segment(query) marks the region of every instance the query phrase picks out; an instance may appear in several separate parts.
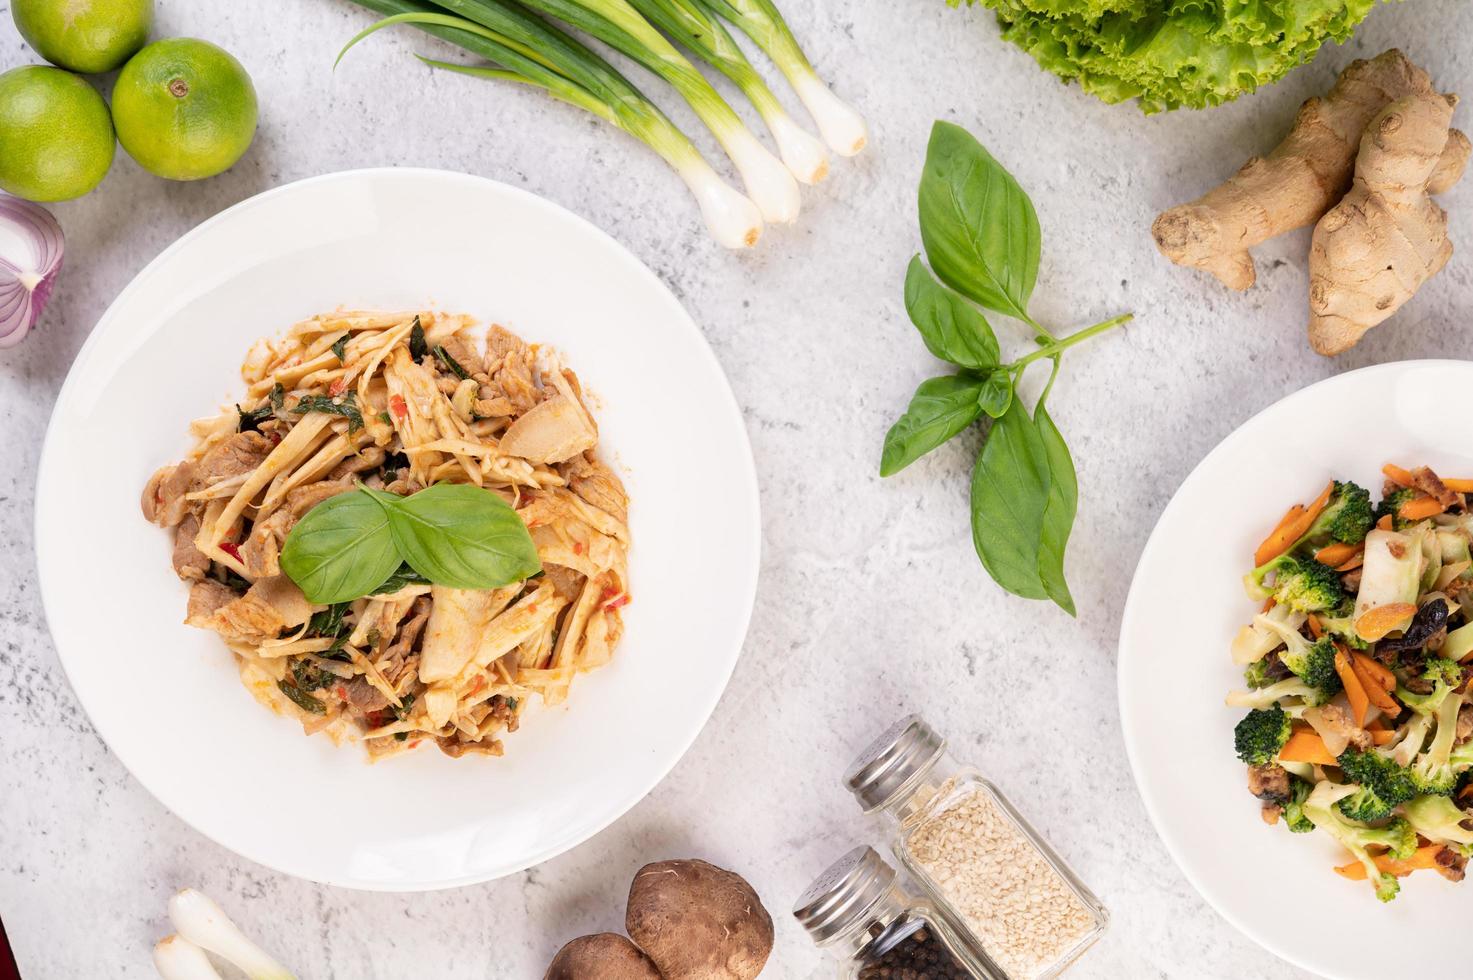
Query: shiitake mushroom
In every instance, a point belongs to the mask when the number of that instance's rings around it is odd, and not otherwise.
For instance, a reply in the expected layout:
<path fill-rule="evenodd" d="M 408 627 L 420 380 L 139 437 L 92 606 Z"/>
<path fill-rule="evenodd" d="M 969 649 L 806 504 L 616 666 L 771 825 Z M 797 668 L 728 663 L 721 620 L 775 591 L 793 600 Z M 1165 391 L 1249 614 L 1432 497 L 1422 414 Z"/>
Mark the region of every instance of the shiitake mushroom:
<path fill-rule="evenodd" d="M 635 876 L 629 895 L 626 917 L 626 931 L 635 944 L 649 957 L 665 980 L 750 980 L 760 973 L 772 949 L 774 939 L 773 922 L 754 890 L 741 876 L 700 860 L 668 860 L 644 866 Z"/>
<path fill-rule="evenodd" d="M 577 938 L 564 945 L 555 956 L 545 973 L 544 980 L 661 980 L 661 975 L 651 961 L 632 943 L 622 935 L 611 933 L 600 933 Z"/>

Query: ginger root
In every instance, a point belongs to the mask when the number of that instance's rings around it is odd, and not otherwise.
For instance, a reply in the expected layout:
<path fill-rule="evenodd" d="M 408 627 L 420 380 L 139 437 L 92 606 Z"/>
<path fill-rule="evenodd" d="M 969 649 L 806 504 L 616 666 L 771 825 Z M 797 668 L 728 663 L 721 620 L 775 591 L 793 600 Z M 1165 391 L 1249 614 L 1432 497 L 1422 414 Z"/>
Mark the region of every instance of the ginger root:
<path fill-rule="evenodd" d="M 1160 251 L 1175 264 L 1206 270 L 1232 289 L 1245 290 L 1255 282 L 1255 269 L 1248 248 L 1280 234 L 1316 222 L 1351 188 L 1352 168 L 1366 125 L 1390 103 L 1411 96 L 1436 96 L 1429 76 L 1397 49 L 1390 49 L 1370 61 L 1356 60 L 1343 71 L 1326 97 L 1309 99 L 1301 106 L 1290 134 L 1267 157 L 1250 159 L 1233 177 L 1195 201 L 1165 211 L 1153 222 L 1152 234 Z M 1444 157 L 1425 189 L 1436 194 L 1457 182 L 1467 164 L 1470 146 L 1467 137 L 1457 131 L 1445 142 Z"/>
<path fill-rule="evenodd" d="M 1447 235 L 1447 214 L 1429 196 L 1450 144 L 1463 134 L 1448 130 L 1457 98 L 1425 93 L 1393 101 L 1370 121 L 1358 151 L 1352 188 L 1342 201 L 1320 218 L 1313 234 L 1310 258 L 1311 283 L 1309 336 L 1312 348 L 1324 355 L 1335 355 L 1355 345 L 1365 332 L 1388 318 L 1447 263 L 1454 249 Z"/>

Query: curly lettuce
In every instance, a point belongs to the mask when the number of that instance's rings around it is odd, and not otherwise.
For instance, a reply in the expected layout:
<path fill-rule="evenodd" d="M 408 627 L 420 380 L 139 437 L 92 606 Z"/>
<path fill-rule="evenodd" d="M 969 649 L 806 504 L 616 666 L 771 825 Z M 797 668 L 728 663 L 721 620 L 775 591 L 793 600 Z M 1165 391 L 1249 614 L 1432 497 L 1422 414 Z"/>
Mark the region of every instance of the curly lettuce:
<path fill-rule="evenodd" d="M 1134 98 L 1146 113 L 1179 108 L 1203 108 L 1217 105 L 1276 81 L 1293 68 L 1311 60 L 1326 41 L 1344 42 L 1377 0 L 980 0 L 982 4 L 995 10 L 1004 37 L 1029 53 L 1046 69 L 1110 104 Z M 979 0 L 947 0 L 953 6 Z"/>

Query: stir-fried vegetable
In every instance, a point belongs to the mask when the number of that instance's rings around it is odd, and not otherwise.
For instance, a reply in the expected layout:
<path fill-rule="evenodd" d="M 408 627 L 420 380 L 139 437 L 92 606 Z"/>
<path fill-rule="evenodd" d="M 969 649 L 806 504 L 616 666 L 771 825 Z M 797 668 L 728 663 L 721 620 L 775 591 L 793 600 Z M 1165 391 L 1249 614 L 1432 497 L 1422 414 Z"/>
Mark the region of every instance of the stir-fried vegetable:
<path fill-rule="evenodd" d="M 723 181 L 687 138 L 658 107 L 593 51 L 557 28 L 510 5 L 483 1 L 478 7 L 479 23 L 447 14 L 420 0 L 353 0 L 361 6 L 389 16 L 354 36 L 344 51 L 378 29 L 395 24 L 411 24 L 488 61 L 490 66 L 463 66 L 425 59 L 429 65 L 480 77 L 520 83 L 543 89 L 555 98 L 584 109 L 641 140 L 665 160 L 690 189 L 714 238 L 726 248 L 753 247 L 762 233 L 762 215 L 754 203 Z"/>
<path fill-rule="evenodd" d="M 1467 691 L 1473 671 L 1473 519 L 1456 481 L 1445 481 L 1425 467 L 1412 471 L 1388 465 L 1384 500 L 1373 512 L 1368 492 L 1349 482 L 1331 481 L 1312 503 L 1292 505 L 1254 553 L 1255 570 L 1243 579 L 1249 597 L 1269 602 L 1233 640 L 1231 653 L 1250 688 L 1227 695 L 1227 705 L 1250 710 L 1234 729 L 1234 751 L 1250 767 L 1249 788 L 1262 801 L 1267 822 L 1283 820 L 1293 833 L 1322 829 L 1343 844 L 1356 860 L 1335 870 L 1345 878 L 1370 881 L 1382 902 L 1397 896 L 1400 877 L 1425 868 L 1460 881 L 1473 846 L 1473 757 L 1473 704 Z"/>

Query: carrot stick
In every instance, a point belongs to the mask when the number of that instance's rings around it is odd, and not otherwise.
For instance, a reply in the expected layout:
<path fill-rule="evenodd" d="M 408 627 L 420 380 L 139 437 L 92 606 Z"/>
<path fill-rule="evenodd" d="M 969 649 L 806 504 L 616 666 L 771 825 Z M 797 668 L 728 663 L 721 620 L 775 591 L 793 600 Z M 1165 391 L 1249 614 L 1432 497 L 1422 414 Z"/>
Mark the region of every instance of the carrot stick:
<path fill-rule="evenodd" d="M 1301 729 L 1293 733 L 1280 751 L 1278 757 L 1280 761 L 1307 763 L 1332 766 L 1338 764 L 1336 757 L 1330 753 L 1321 736 L 1311 729 Z"/>
<path fill-rule="evenodd" d="M 1340 565 L 1334 566 L 1334 570 L 1343 572 L 1352 570 L 1361 567 L 1364 563 L 1364 551 L 1360 550 L 1351 559 Z"/>
<path fill-rule="evenodd" d="M 1409 471 L 1388 462 L 1382 469 L 1383 474 L 1392 481 L 1403 487 L 1412 487 L 1414 483 L 1412 475 Z"/>
<path fill-rule="evenodd" d="M 1277 528 L 1261 546 L 1255 554 L 1256 565 L 1261 565 L 1283 554 L 1308 531 L 1313 522 L 1326 507 L 1334 490 L 1334 482 L 1331 481 L 1311 505 L 1292 521 Z"/>
<path fill-rule="evenodd" d="M 1399 705 L 1378 682 L 1378 681 L 1363 668 L 1358 660 L 1352 659 L 1351 666 L 1364 691 L 1372 704 L 1392 718 L 1400 714 L 1401 709 Z"/>
<path fill-rule="evenodd" d="M 1368 610 L 1355 620 L 1354 627 L 1358 635 L 1363 639 L 1370 642 L 1378 641 L 1394 630 L 1402 627 L 1417 611 L 1417 607 L 1409 603 L 1389 603 Z"/>
<path fill-rule="evenodd" d="M 1372 730 L 1370 733 L 1374 744 L 1378 746 L 1387 744 L 1395 738 L 1396 733 L 1385 728 L 1377 730 Z"/>
<path fill-rule="evenodd" d="M 1445 479 L 1441 482 L 1450 490 L 1460 493 L 1473 493 L 1473 479 Z"/>
<path fill-rule="evenodd" d="M 1307 617 L 1307 623 L 1311 634 L 1314 639 L 1320 639 L 1324 634 L 1323 628 L 1317 616 L 1310 614 Z"/>
<path fill-rule="evenodd" d="M 1276 552 L 1272 550 L 1279 539 L 1306 511 L 1302 504 L 1295 504 L 1289 509 L 1263 542 L 1256 548 L 1254 558 L 1255 566 L 1260 566 L 1283 552 Z"/>
<path fill-rule="evenodd" d="M 1400 860 L 1394 859 L 1385 854 L 1376 856 L 1373 860 L 1379 871 L 1400 877 L 1407 875 L 1417 870 L 1437 869 L 1436 856 L 1443 846 L 1438 844 L 1429 844 L 1417 849 L 1411 858 Z M 1350 880 L 1365 880 L 1367 875 L 1364 865 L 1358 860 L 1334 869 L 1337 873 Z"/>
<path fill-rule="evenodd" d="M 1376 525 L 1377 529 L 1389 531 L 1393 529 L 1393 519 L 1391 514 L 1385 514 L 1377 521 Z"/>
<path fill-rule="evenodd" d="M 1369 698 L 1359 678 L 1354 671 L 1350 660 L 1343 648 L 1337 644 L 1335 659 L 1335 667 L 1344 687 L 1357 726 L 1364 726 L 1369 707 Z"/>
<path fill-rule="evenodd" d="M 1363 543 L 1354 545 L 1350 544 L 1336 543 L 1320 549 L 1314 556 L 1316 560 L 1333 568 L 1343 564 L 1352 559 L 1357 553 L 1362 552 L 1364 547 Z"/>
<path fill-rule="evenodd" d="M 1365 653 L 1357 651 L 1352 654 L 1353 666 L 1364 675 L 1363 679 L 1369 679 L 1381 689 L 1387 692 L 1394 690 L 1396 685 L 1396 679 L 1393 672 Z"/>
<path fill-rule="evenodd" d="M 1398 510 L 1398 516 L 1405 520 L 1412 521 L 1421 520 L 1444 512 L 1447 508 L 1435 499 L 1429 496 L 1417 497 L 1402 504 Z"/>

